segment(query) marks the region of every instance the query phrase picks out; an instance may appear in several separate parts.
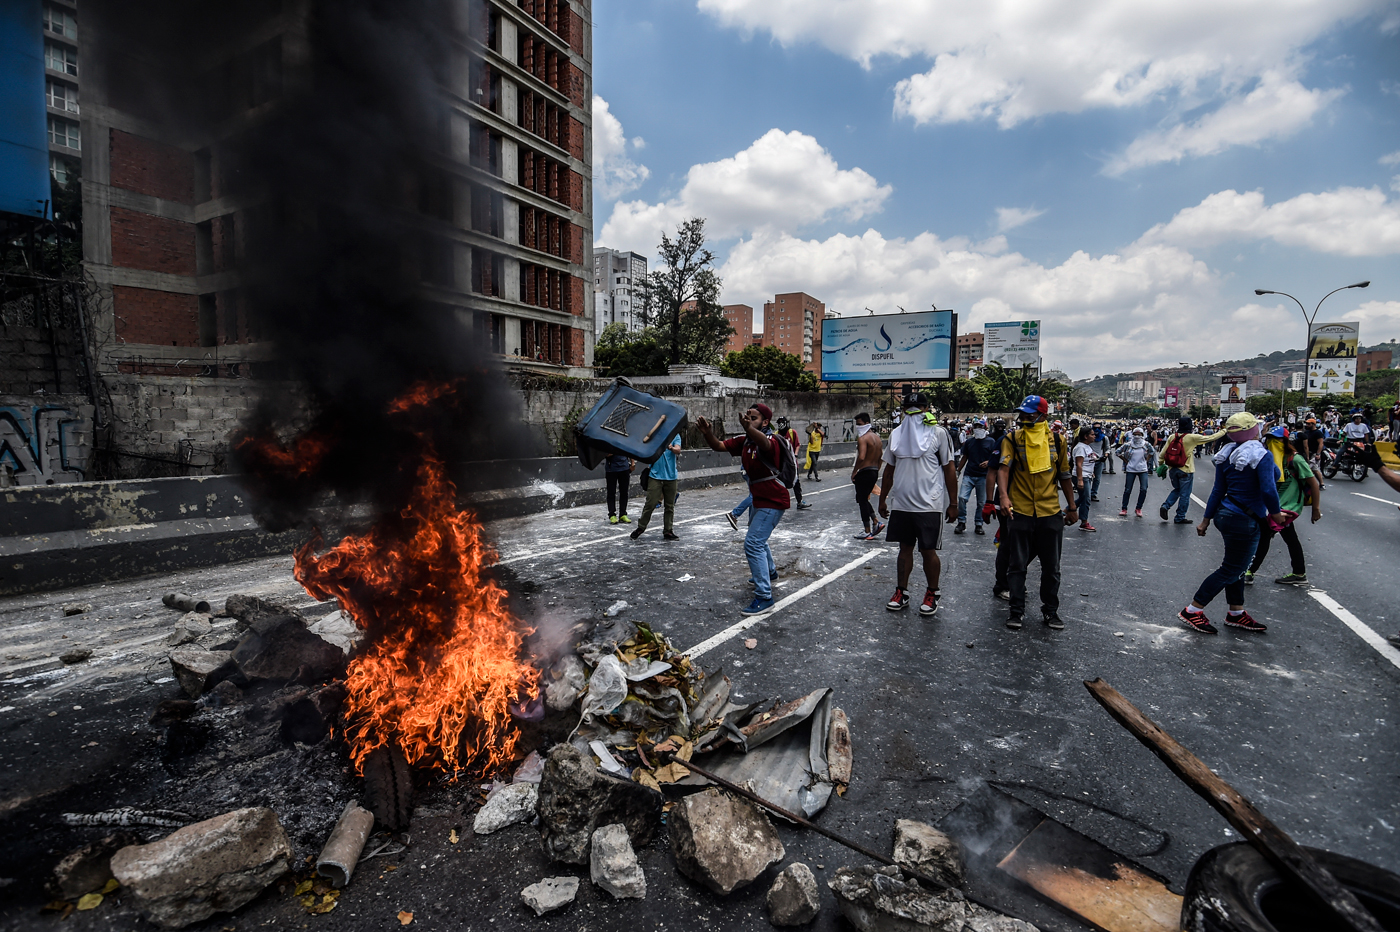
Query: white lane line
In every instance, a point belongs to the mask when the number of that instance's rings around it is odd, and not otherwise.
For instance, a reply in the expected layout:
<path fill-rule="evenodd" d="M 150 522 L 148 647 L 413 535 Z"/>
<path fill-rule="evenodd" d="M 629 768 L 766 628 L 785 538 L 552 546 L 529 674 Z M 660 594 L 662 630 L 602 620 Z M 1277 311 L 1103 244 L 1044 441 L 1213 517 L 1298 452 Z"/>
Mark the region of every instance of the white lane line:
<path fill-rule="evenodd" d="M 1325 592 L 1321 590 L 1313 589 L 1307 593 L 1326 608 L 1343 623 L 1396 667 L 1400 669 L 1400 651 Z"/>
<path fill-rule="evenodd" d="M 1194 492 L 1191 496 L 1192 501 L 1200 505 L 1203 509 L 1206 507 L 1207 503 L 1196 496 L 1195 497 Z"/>
<path fill-rule="evenodd" d="M 1351 494 L 1355 495 L 1375 501 L 1395 506 L 1400 507 L 1400 502 L 1397 502 L 1369 495 L 1365 493 L 1353 492 Z"/>
<path fill-rule="evenodd" d="M 887 552 L 883 548 L 869 552 L 789 595 L 775 604 L 771 610 L 765 614 L 748 617 L 690 648 L 681 652 L 693 658 L 698 657 L 747 630 L 770 618 L 780 610 L 798 601 L 807 595 L 820 589 L 876 557 Z"/>

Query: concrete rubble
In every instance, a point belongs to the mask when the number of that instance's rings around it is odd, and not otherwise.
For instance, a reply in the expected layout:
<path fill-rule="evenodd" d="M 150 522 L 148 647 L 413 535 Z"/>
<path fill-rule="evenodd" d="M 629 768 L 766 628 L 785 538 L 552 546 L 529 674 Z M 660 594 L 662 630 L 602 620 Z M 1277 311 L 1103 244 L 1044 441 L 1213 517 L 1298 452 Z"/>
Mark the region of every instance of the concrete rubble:
<path fill-rule="evenodd" d="M 780 873 L 766 895 L 766 907 L 770 923 L 782 927 L 803 925 L 813 920 L 820 911 L 819 891 L 814 874 L 806 864 L 798 862 L 789 865 Z"/>
<path fill-rule="evenodd" d="M 149 921 L 166 928 L 180 928 L 210 917 L 216 912 L 235 911 L 288 871 L 293 851 L 275 812 L 265 808 L 243 808 L 185 827 L 156 842 L 122 848 L 111 859 L 112 874 Z"/>
<path fill-rule="evenodd" d="M 182 616 L 176 624 L 171 634 L 166 637 L 165 644 L 172 646 L 180 646 L 194 641 L 213 632 L 212 616 L 204 613 L 189 612 Z"/>
<path fill-rule="evenodd" d="M 343 675 L 345 670 L 345 651 L 307 630 L 301 618 L 291 615 L 261 616 L 251 624 L 232 654 L 238 668 L 250 680 L 319 682 Z"/>
<path fill-rule="evenodd" d="M 898 867 L 888 866 L 877 868 L 866 865 L 855 868 L 840 868 L 827 884 L 835 896 L 840 914 L 860 932 L 1039 932 L 1032 924 L 996 913 L 966 901 L 958 891 L 934 893 L 921 886 L 917 880 L 905 879 Z"/>
<path fill-rule="evenodd" d="M 924 823 L 900 818 L 895 824 L 892 860 L 901 866 L 926 873 L 954 887 L 962 886 L 965 875 L 964 861 L 960 845 L 948 835 Z"/>
<path fill-rule="evenodd" d="M 522 902 L 533 910 L 538 917 L 562 908 L 575 900 L 580 884 L 579 877 L 551 877 L 524 888 L 521 893 Z"/>
<path fill-rule="evenodd" d="M 618 898 L 644 898 L 646 894 L 646 882 L 644 873 L 629 839 L 627 829 L 618 823 L 597 828 L 592 835 L 590 858 L 590 878 L 593 883 Z"/>
<path fill-rule="evenodd" d="M 571 745 L 559 744 L 549 751 L 539 789 L 538 813 L 544 849 L 549 856 L 562 862 L 582 865 L 588 863 L 588 849 L 593 831 L 601 825 L 620 824 L 625 827 L 633 845 L 640 847 L 650 842 L 659 828 L 663 798 L 660 793 L 631 781 L 611 776 L 600 771 L 589 758 Z"/>
<path fill-rule="evenodd" d="M 115 833 L 88 844 L 68 854 L 54 867 L 52 889 L 63 899 L 75 900 L 84 895 L 101 889 L 113 876 L 111 865 L 112 856 L 119 850 L 140 841 L 135 834 L 127 833 Z"/>
<path fill-rule="evenodd" d="M 62 663 L 66 665 L 71 665 L 84 662 L 91 658 L 94 653 L 92 649 L 82 648 L 78 648 L 62 653 L 59 658 Z"/>
<path fill-rule="evenodd" d="M 785 849 L 766 814 L 752 803 L 711 788 L 677 802 L 669 814 L 669 831 L 673 853 L 679 871 L 717 893 L 727 894 L 754 881 L 768 868 L 785 858 Z"/>
<path fill-rule="evenodd" d="M 539 795 L 538 785 L 530 782 L 521 782 L 501 786 L 491 793 L 486 802 L 476 814 L 473 823 L 473 832 L 478 835 L 487 835 L 513 824 L 531 821 L 535 816 Z"/>
<path fill-rule="evenodd" d="M 173 673 L 185 693 L 192 698 L 198 698 L 220 682 L 237 672 L 233 651 L 211 651 L 195 646 L 184 646 L 171 652 L 170 659 Z"/>

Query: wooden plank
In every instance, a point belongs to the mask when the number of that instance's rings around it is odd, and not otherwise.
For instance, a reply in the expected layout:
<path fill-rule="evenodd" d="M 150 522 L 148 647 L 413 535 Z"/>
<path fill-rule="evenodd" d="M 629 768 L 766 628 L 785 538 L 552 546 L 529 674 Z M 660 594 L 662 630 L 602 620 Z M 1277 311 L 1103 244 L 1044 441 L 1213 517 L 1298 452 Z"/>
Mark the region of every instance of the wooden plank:
<path fill-rule="evenodd" d="M 1244 797 L 1101 678 L 1084 682 L 1093 697 L 1122 725 L 1158 756 L 1168 768 L 1214 808 L 1289 881 L 1298 884 L 1345 927 L 1360 932 L 1383 932 L 1380 925 L 1351 892 L 1315 861 L 1287 834 L 1261 813 Z"/>

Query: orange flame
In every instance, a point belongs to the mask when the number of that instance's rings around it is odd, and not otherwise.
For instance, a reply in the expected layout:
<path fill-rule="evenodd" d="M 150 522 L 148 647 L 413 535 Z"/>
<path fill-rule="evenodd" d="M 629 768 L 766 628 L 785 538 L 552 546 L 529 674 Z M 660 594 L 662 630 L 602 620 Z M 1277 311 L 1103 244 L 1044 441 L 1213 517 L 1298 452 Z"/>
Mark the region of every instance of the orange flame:
<path fill-rule="evenodd" d="M 297 550 L 294 576 L 315 599 L 338 599 L 341 607 L 367 635 L 364 648 L 349 660 L 343 730 L 358 772 L 368 754 L 383 745 L 396 744 L 410 763 L 448 770 L 495 771 L 513 760 L 519 735 L 512 723 L 509 705 L 539 696 L 539 671 L 521 659 L 523 640 L 530 632 L 507 610 L 504 590 L 482 573 L 496 558 L 474 513 L 457 507 L 455 486 L 426 436 L 419 434 L 424 444 L 416 466 L 416 483 L 400 514 L 384 517 L 362 535 L 351 535 L 318 556 L 319 535 Z M 431 404 L 445 393 L 440 385 L 419 385 L 391 405 L 395 414 Z"/>

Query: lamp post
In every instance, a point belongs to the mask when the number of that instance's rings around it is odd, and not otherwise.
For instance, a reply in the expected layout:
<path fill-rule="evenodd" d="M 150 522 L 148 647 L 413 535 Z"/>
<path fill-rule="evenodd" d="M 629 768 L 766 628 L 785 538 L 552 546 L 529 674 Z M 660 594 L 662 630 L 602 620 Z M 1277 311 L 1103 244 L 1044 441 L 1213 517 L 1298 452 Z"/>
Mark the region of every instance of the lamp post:
<path fill-rule="evenodd" d="M 1304 364 L 1306 373 L 1310 347 L 1311 329 L 1322 304 L 1327 298 L 1341 290 L 1369 287 L 1370 281 L 1368 280 L 1337 288 L 1327 293 L 1317 304 L 1311 317 L 1307 312 L 1301 301 L 1291 294 L 1272 290 L 1260 289 L 1255 288 L 1255 294 L 1259 296 L 1272 294 L 1288 297 L 1298 305 L 1307 325 L 1307 336 L 1305 340 L 1305 349 Z M 1280 387 L 1280 420 L 1282 421 L 1287 390 Z M 1305 399 L 1306 395 L 1306 375 L 1305 376 Z"/>

